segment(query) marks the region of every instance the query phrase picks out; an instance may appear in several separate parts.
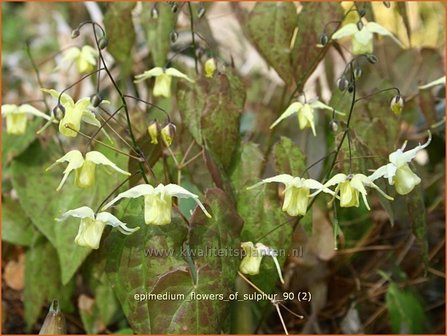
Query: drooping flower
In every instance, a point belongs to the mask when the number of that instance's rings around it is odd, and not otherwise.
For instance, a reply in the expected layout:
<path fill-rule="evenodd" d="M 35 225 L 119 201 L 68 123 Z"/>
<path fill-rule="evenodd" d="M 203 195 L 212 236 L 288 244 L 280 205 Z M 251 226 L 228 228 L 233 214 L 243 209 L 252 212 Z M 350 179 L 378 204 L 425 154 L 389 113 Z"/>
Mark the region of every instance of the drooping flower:
<path fill-rule="evenodd" d="M 81 48 L 75 47 L 70 48 L 66 51 L 64 56 L 61 62 L 68 62 L 72 61 L 74 62 L 79 73 L 90 73 L 95 69 L 98 56 L 99 55 L 97 50 L 90 46 L 86 45 Z"/>
<path fill-rule="evenodd" d="M 424 85 L 420 86 L 419 85 L 419 89 L 425 89 L 433 87 L 439 85 L 444 85 L 445 87 L 446 81 L 446 76 L 444 76 L 442 77 L 437 79 Z"/>
<path fill-rule="evenodd" d="M 2 117 L 6 118 L 6 131 L 8 134 L 19 135 L 24 134 L 26 130 L 27 120 L 27 116 L 30 115 L 41 117 L 47 120 L 50 120 L 50 116 L 49 116 L 28 104 L 23 104 L 18 106 L 14 104 L 4 104 L 1 108 Z"/>
<path fill-rule="evenodd" d="M 148 133 L 151 140 L 151 144 L 158 144 L 158 125 L 156 121 L 153 121 L 148 127 Z"/>
<path fill-rule="evenodd" d="M 324 109 L 332 111 L 336 110 L 320 101 L 316 100 L 309 103 L 293 102 L 283 113 L 270 127 L 270 129 L 274 128 L 277 125 L 283 120 L 296 113 L 298 117 L 299 128 L 303 129 L 307 127 L 310 127 L 314 136 L 316 135 L 314 119 L 314 109 Z M 334 112 L 338 114 L 344 115 L 344 113 L 337 111 Z"/>
<path fill-rule="evenodd" d="M 89 188 L 93 186 L 95 182 L 96 170 L 96 165 L 104 165 L 109 166 L 116 171 L 125 175 L 131 175 L 130 173 L 121 169 L 101 153 L 96 151 L 91 151 L 86 154 L 84 159 L 80 151 L 76 150 L 72 150 L 59 159 L 49 167 L 46 169 L 47 171 L 59 163 L 68 162 L 67 168 L 63 171 L 64 175 L 59 185 L 56 190 L 58 191 L 61 189 L 69 175 L 74 169 L 76 173 L 75 184 L 80 188 Z"/>
<path fill-rule="evenodd" d="M 98 127 L 102 125 L 96 118 L 95 114 L 87 108 L 91 105 L 90 98 L 85 97 L 79 100 L 75 103 L 73 99 L 67 94 L 63 93 L 61 97 L 60 101 L 65 111 L 63 117 L 59 123 L 59 129 L 60 133 L 68 137 L 76 137 L 76 136 L 80 130 L 81 121 L 92 125 Z M 58 98 L 60 93 L 55 90 L 51 89 L 40 89 L 47 93 L 56 98 Z"/>
<path fill-rule="evenodd" d="M 176 126 L 172 123 L 168 123 L 161 131 L 161 137 L 164 143 L 167 147 L 170 147 L 174 138 L 176 130 Z"/>
<path fill-rule="evenodd" d="M 117 218 L 111 214 L 106 212 L 102 212 L 97 214 L 89 207 L 84 206 L 79 208 L 67 211 L 56 221 L 62 221 L 70 217 L 74 217 L 81 218 L 81 222 L 79 228 L 77 236 L 75 238 L 75 243 L 80 246 L 88 247 L 92 249 L 98 249 L 103 231 L 106 225 L 110 225 L 117 228 L 122 234 L 129 235 L 138 230 L 141 227 L 132 228 L 128 228 L 125 223 L 122 222 Z"/>
<path fill-rule="evenodd" d="M 216 70 L 216 63 L 214 59 L 215 58 L 209 58 L 205 63 L 205 75 L 207 78 L 211 78 L 213 77 Z"/>
<path fill-rule="evenodd" d="M 262 260 L 264 256 L 271 256 L 275 264 L 281 282 L 284 283 L 279 263 L 277 259 L 277 253 L 272 249 L 266 246 L 261 243 L 256 243 L 256 246 L 251 242 L 242 242 L 241 245 L 245 255 L 242 261 L 241 261 L 239 269 L 243 274 L 256 275 L 260 273 L 260 267 Z"/>
<path fill-rule="evenodd" d="M 146 224 L 165 225 L 171 223 L 172 197 L 183 198 L 191 198 L 195 201 L 205 214 L 206 216 L 211 217 L 197 196 L 182 187 L 175 184 L 170 184 L 166 185 L 160 184 L 155 188 L 148 184 L 141 184 L 121 193 L 101 209 L 104 210 L 123 198 L 136 198 L 144 196 L 144 218 Z"/>
<path fill-rule="evenodd" d="M 338 30 L 332 35 L 332 39 L 340 39 L 345 37 L 352 36 L 352 53 L 356 55 L 365 54 L 369 54 L 373 53 L 373 35 L 374 33 L 392 38 L 398 45 L 402 47 L 402 43 L 390 32 L 382 26 L 375 22 L 367 22 L 364 20 L 356 24 L 354 23 L 348 23 Z"/>
<path fill-rule="evenodd" d="M 405 195 L 411 192 L 415 186 L 419 184 L 421 180 L 411 169 L 408 164 L 413 159 L 414 159 L 419 151 L 427 147 L 431 141 L 431 132 L 429 132 L 429 138 L 425 144 L 421 145 L 421 144 L 410 150 L 404 152 L 407 142 L 405 142 L 401 148 L 393 152 L 389 156 L 389 163 L 379 168 L 372 174 L 368 177 L 373 181 L 381 177 L 387 178 L 389 184 L 395 186 L 396 192 L 401 195 Z"/>
<path fill-rule="evenodd" d="M 171 87 L 172 77 L 176 77 L 187 80 L 193 83 L 194 81 L 186 75 L 174 68 L 170 68 L 166 69 L 159 67 L 154 68 L 146 71 L 142 74 L 135 76 L 135 83 L 137 83 L 152 77 L 156 77 L 153 92 L 153 96 L 158 96 L 171 97 Z"/>
<path fill-rule="evenodd" d="M 304 216 L 306 213 L 310 197 L 310 189 L 315 189 L 318 191 L 312 195 L 312 197 L 322 191 L 334 195 L 334 192 L 326 187 L 318 181 L 311 179 L 306 179 L 285 174 L 281 174 L 276 176 L 262 180 L 262 181 L 248 188 L 249 189 L 254 188 L 263 184 L 274 182 L 285 184 L 284 199 L 282 210 L 291 216 L 297 216 L 299 215 Z"/>
<path fill-rule="evenodd" d="M 340 194 L 340 207 L 359 207 L 359 195 L 360 193 L 367 209 L 370 210 L 370 208 L 366 198 L 367 194 L 365 187 L 375 188 L 379 193 L 389 200 L 393 200 L 393 198 L 383 192 L 370 178 L 363 174 L 353 174 L 348 175 L 341 173 L 334 176 L 328 181 L 323 185 L 326 187 L 336 185 L 335 191 L 335 195 Z"/>

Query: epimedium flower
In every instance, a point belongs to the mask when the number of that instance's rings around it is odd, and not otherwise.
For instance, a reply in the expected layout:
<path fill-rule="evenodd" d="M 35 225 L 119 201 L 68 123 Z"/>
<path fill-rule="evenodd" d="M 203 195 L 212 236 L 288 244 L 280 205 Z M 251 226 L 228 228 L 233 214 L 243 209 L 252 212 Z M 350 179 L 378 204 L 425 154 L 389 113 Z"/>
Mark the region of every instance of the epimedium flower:
<path fill-rule="evenodd" d="M 405 195 L 411 192 L 421 181 L 420 177 L 415 174 L 410 168 L 408 163 L 414 159 L 419 151 L 427 147 L 431 141 L 431 132 L 429 132 L 429 138 L 426 143 L 422 145 L 420 144 L 411 150 L 405 151 L 404 150 L 408 142 L 405 142 L 401 148 L 393 152 L 389 156 L 389 163 L 379 168 L 368 177 L 373 181 L 381 177 L 387 178 L 389 184 L 394 185 L 397 193 L 401 195 Z"/>
<path fill-rule="evenodd" d="M 210 78 L 212 78 L 213 77 L 217 67 L 216 68 L 216 63 L 214 59 L 215 58 L 209 58 L 205 63 L 204 69 L 205 71 L 205 77 Z"/>
<path fill-rule="evenodd" d="M 75 47 L 70 48 L 66 51 L 64 56 L 61 62 L 68 62 L 72 61 L 74 62 L 79 73 L 89 73 L 93 71 L 96 66 L 97 58 L 99 54 L 97 50 L 90 46 L 86 45 L 81 48 Z"/>
<path fill-rule="evenodd" d="M 171 89 L 172 77 L 182 78 L 192 83 L 195 81 L 176 69 L 171 67 L 166 69 L 161 67 L 156 67 L 146 71 L 142 74 L 135 76 L 135 83 L 140 82 L 152 77 L 156 77 L 153 91 L 153 95 L 156 96 L 171 97 Z"/>
<path fill-rule="evenodd" d="M 281 283 L 284 283 L 279 263 L 277 259 L 277 253 L 272 249 L 268 247 L 261 243 L 256 243 L 256 245 L 251 242 L 242 242 L 241 245 L 245 255 L 242 261 L 241 261 L 239 269 L 243 274 L 256 275 L 260 273 L 260 267 L 262 260 L 264 256 L 271 256 L 275 264 Z"/>
<path fill-rule="evenodd" d="M 270 127 L 271 129 L 278 125 L 281 121 L 296 113 L 298 117 L 298 123 L 301 130 L 307 127 L 310 127 L 314 136 L 316 135 L 314 117 L 314 109 L 323 109 L 333 111 L 338 114 L 344 115 L 344 113 L 337 111 L 331 107 L 321 102 L 321 101 L 316 100 L 310 103 L 304 102 L 306 103 L 296 102 L 292 103 Z"/>
<path fill-rule="evenodd" d="M 361 195 L 367 209 L 370 210 L 370 208 L 366 198 L 367 194 L 365 187 L 375 188 L 379 193 L 389 200 L 393 200 L 393 198 L 383 192 L 370 178 L 363 174 L 350 174 L 348 175 L 341 173 L 335 175 L 328 181 L 323 185 L 326 187 L 336 185 L 335 191 L 335 195 L 340 194 L 340 207 L 359 207 L 359 194 Z"/>
<path fill-rule="evenodd" d="M 151 185 L 147 184 L 141 184 L 121 193 L 111 201 L 104 206 L 101 210 L 105 210 L 115 203 L 123 198 L 136 198 L 144 196 L 144 218 L 146 224 L 165 225 L 171 223 L 172 197 L 183 198 L 192 198 L 207 216 L 211 218 L 211 216 L 200 201 L 198 196 L 192 193 L 180 186 L 175 184 L 170 184 L 166 185 L 160 184 L 155 188 Z"/>
<path fill-rule="evenodd" d="M 119 168 L 116 164 L 111 161 L 102 153 L 95 151 L 87 152 L 84 158 L 80 151 L 76 150 L 72 150 L 59 159 L 45 170 L 47 171 L 59 163 L 68 162 L 67 166 L 63 173 L 64 175 L 59 185 L 56 190 L 59 191 L 62 187 L 70 174 L 74 169 L 76 173 L 75 184 L 80 188 L 89 188 L 93 186 L 95 182 L 96 169 L 96 165 L 103 165 L 108 166 L 120 173 L 126 175 L 131 175 L 130 173 Z"/>
<path fill-rule="evenodd" d="M 357 23 L 348 23 L 338 30 L 332 35 L 332 39 L 340 39 L 345 37 L 352 36 L 352 53 L 356 55 L 365 54 L 369 54 L 373 53 L 373 34 L 375 33 L 383 36 L 387 36 L 393 39 L 398 45 L 402 47 L 402 43 L 390 32 L 382 26 L 375 22 L 366 22 L 366 20 L 362 20 Z"/>
<path fill-rule="evenodd" d="M 81 121 L 87 123 L 96 127 L 100 127 L 101 123 L 97 120 L 95 114 L 87 108 L 92 104 L 90 98 L 86 97 L 79 100 L 75 103 L 73 99 L 67 94 L 63 93 L 61 97 L 60 101 L 65 111 L 63 116 L 59 123 L 59 129 L 60 133 L 68 137 L 75 137 L 80 130 L 81 125 Z M 42 89 L 41 90 L 47 93 L 56 98 L 58 98 L 60 94 L 56 90 L 50 89 Z"/>
<path fill-rule="evenodd" d="M 106 225 L 109 225 L 118 229 L 122 234 L 129 235 L 138 230 L 140 227 L 131 228 L 127 227 L 125 223 L 121 222 L 118 218 L 107 212 L 101 212 L 96 214 L 92 209 L 86 206 L 84 206 L 79 208 L 67 211 L 63 214 L 61 218 L 55 219 L 58 221 L 62 221 L 70 217 L 80 218 L 81 220 L 78 232 L 75 238 L 75 243 L 80 246 L 88 247 L 92 249 L 98 249 L 103 231 Z"/>
<path fill-rule="evenodd" d="M 281 209 L 291 216 L 296 216 L 300 215 L 303 216 L 306 214 L 309 201 L 310 198 L 322 191 L 334 195 L 333 191 L 327 188 L 322 184 L 315 180 L 296 177 L 286 174 L 281 174 L 273 177 L 267 178 L 247 189 L 251 189 L 266 183 L 276 182 L 277 183 L 281 183 L 285 185 L 283 205 Z M 317 192 L 310 196 L 310 189 L 317 189 Z"/>
<path fill-rule="evenodd" d="M 1 108 L 2 117 L 6 118 L 7 123 L 6 128 L 6 133 L 14 135 L 20 135 L 24 134 L 26 130 L 27 122 L 28 115 L 31 115 L 43 118 L 47 120 L 51 120 L 50 116 L 49 116 L 32 106 L 28 104 L 23 104 L 18 106 L 14 104 L 4 104 Z"/>

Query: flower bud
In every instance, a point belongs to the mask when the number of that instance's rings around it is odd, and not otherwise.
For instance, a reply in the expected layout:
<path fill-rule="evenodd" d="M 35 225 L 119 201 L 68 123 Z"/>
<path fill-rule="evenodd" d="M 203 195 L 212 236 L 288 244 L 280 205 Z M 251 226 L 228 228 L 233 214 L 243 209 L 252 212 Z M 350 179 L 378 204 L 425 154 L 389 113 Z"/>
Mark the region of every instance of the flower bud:
<path fill-rule="evenodd" d="M 378 60 L 377 56 L 376 56 L 373 54 L 366 54 L 366 57 L 368 61 L 372 64 L 376 64 Z"/>
<path fill-rule="evenodd" d="M 349 84 L 348 80 L 343 76 L 337 80 L 337 86 L 340 91 L 345 91 Z"/>
<path fill-rule="evenodd" d="M 59 308 L 59 304 L 57 300 L 53 300 L 48 313 L 45 319 L 41 329 L 39 333 L 41 335 L 55 335 L 66 334 L 66 326 L 65 319 Z"/>
<path fill-rule="evenodd" d="M 178 11 L 178 6 L 176 2 L 171 2 L 171 10 L 174 14 L 175 13 Z"/>
<path fill-rule="evenodd" d="M 358 10 L 358 13 L 360 17 L 364 17 L 366 15 L 366 11 L 363 7 L 362 9 Z"/>
<path fill-rule="evenodd" d="M 161 131 L 161 136 L 166 146 L 169 147 L 172 143 L 176 130 L 176 126 L 172 123 L 168 123 Z"/>
<path fill-rule="evenodd" d="M 63 105 L 62 104 L 58 104 L 58 105 L 54 107 L 52 113 L 53 111 L 53 117 L 54 115 L 55 119 L 59 121 L 63 119 L 65 115 L 65 109 Z"/>
<path fill-rule="evenodd" d="M 106 36 L 103 36 L 99 38 L 98 42 L 98 46 L 101 50 L 105 49 L 108 45 L 108 40 Z"/>
<path fill-rule="evenodd" d="M 205 76 L 208 78 L 212 78 L 216 70 L 216 64 L 214 58 L 209 58 L 205 63 Z"/>
<path fill-rule="evenodd" d="M 169 35 L 171 43 L 175 43 L 177 40 L 179 35 L 178 34 L 174 29 L 173 31 L 171 31 Z"/>
<path fill-rule="evenodd" d="M 73 39 L 77 38 L 80 34 L 80 30 L 77 28 L 73 30 L 71 34 L 71 38 Z"/>
<path fill-rule="evenodd" d="M 333 132 L 337 132 L 339 127 L 338 122 L 335 120 L 331 120 L 329 124 L 330 127 Z"/>
<path fill-rule="evenodd" d="M 326 44 L 330 41 L 329 40 L 328 36 L 324 33 L 320 35 L 320 44 L 323 46 L 328 45 Z"/>
<path fill-rule="evenodd" d="M 354 87 L 352 83 L 349 83 L 349 84 L 347 89 L 349 93 L 352 93 L 354 91 Z"/>
<path fill-rule="evenodd" d="M 391 5 L 389 1 L 383 1 L 383 5 L 387 8 L 390 8 L 391 6 Z"/>
<path fill-rule="evenodd" d="M 360 19 L 356 24 L 357 28 L 359 31 L 363 29 L 364 25 L 362 21 Z"/>
<path fill-rule="evenodd" d="M 204 16 L 206 11 L 205 7 L 201 6 L 203 7 L 200 7 L 198 11 L 197 16 L 199 19 L 203 17 Z"/>
<path fill-rule="evenodd" d="M 154 5 L 151 10 L 151 15 L 152 19 L 158 19 L 159 16 L 159 12 L 156 6 L 157 5 Z"/>
<path fill-rule="evenodd" d="M 152 144 L 158 144 L 158 125 L 156 121 L 153 121 L 148 127 L 148 133 Z"/>
<path fill-rule="evenodd" d="M 399 117 L 402 111 L 404 105 L 404 101 L 402 97 L 399 95 L 397 95 L 393 97 L 390 104 L 390 108 L 393 113 L 397 116 Z"/>
<path fill-rule="evenodd" d="M 103 99 L 99 94 L 96 94 L 91 97 L 91 102 L 92 106 L 96 108 L 97 107 L 100 105 Z"/>
<path fill-rule="evenodd" d="M 353 73 L 354 77 L 356 80 L 360 78 L 362 74 L 362 70 L 361 68 L 357 66 L 357 67 L 354 68 Z"/>

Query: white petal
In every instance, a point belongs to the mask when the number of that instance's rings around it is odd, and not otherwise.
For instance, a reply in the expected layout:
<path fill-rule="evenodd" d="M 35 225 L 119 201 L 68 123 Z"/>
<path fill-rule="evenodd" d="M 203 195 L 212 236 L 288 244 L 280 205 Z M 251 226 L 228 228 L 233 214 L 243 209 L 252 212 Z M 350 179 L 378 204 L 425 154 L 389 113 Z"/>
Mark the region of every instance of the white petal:
<path fill-rule="evenodd" d="M 180 78 L 188 80 L 188 81 L 193 83 L 194 81 L 185 74 L 174 68 L 168 68 L 165 72 L 166 74 L 171 76 Z"/>
<path fill-rule="evenodd" d="M 289 184 L 293 181 L 294 177 L 288 174 L 281 174 L 279 175 L 264 179 L 256 184 L 247 188 L 247 190 L 249 190 L 253 188 L 255 188 L 263 184 L 268 183 L 276 182 L 277 183 L 282 183 L 287 186 Z"/>
<path fill-rule="evenodd" d="M 88 160 L 98 165 L 100 164 L 109 166 L 115 170 L 123 174 L 127 175 L 131 175 L 130 173 L 119 168 L 116 164 L 111 161 L 103 154 L 97 151 L 91 151 L 86 154 L 86 160 Z"/>
<path fill-rule="evenodd" d="M 93 218 L 94 220 L 94 211 L 90 208 L 86 206 L 84 206 L 79 208 L 67 211 L 61 216 L 62 217 L 55 220 L 59 221 L 63 221 L 69 217 L 86 218 Z"/>
<path fill-rule="evenodd" d="M 103 206 L 101 210 L 104 210 L 108 208 L 119 200 L 123 198 L 137 198 L 142 196 L 147 195 L 152 193 L 154 189 L 151 185 L 147 184 L 142 184 L 134 187 L 122 193 L 121 193 L 111 201 L 105 205 Z"/>
<path fill-rule="evenodd" d="M 74 102 L 72 98 L 68 95 L 64 93 L 63 93 L 60 100 L 62 104 L 66 107 L 70 107 L 74 106 Z M 53 89 L 49 89 L 41 88 L 41 92 L 42 91 L 49 94 L 53 97 L 57 99 L 59 98 L 60 93 L 57 91 Z"/>
<path fill-rule="evenodd" d="M 140 227 L 131 228 L 127 227 L 125 223 L 122 222 L 117 218 L 113 215 L 107 212 L 100 212 L 96 217 L 97 220 L 106 223 L 107 225 L 111 225 L 113 227 L 117 227 L 120 232 L 127 235 L 131 234 L 136 231 L 140 229 Z"/>
<path fill-rule="evenodd" d="M 375 22 L 368 22 L 364 28 L 365 29 L 372 33 L 376 33 L 380 35 L 387 36 L 393 39 L 399 46 L 403 47 L 403 44 L 390 32 L 387 29 Z"/>
<path fill-rule="evenodd" d="M 309 189 L 319 189 L 319 191 L 323 191 L 332 195 L 334 195 L 334 192 L 326 187 L 318 181 L 311 179 L 307 179 L 303 182 L 303 186 Z"/>
<path fill-rule="evenodd" d="M 420 86 L 419 85 L 419 89 L 425 89 L 438 85 L 445 85 L 446 83 L 446 76 L 444 76 L 440 78 L 424 85 Z"/>
<path fill-rule="evenodd" d="M 65 51 L 64 56 L 62 59 L 62 62 L 66 62 L 69 61 L 74 60 L 79 57 L 80 53 L 81 55 L 81 51 L 80 49 L 76 47 L 72 47 Z"/>
<path fill-rule="evenodd" d="M 54 167 L 56 164 L 65 162 L 66 161 L 69 163 L 63 173 L 64 175 L 59 185 L 56 190 L 58 191 L 61 189 L 65 182 L 71 172 L 72 171 L 79 168 L 84 164 L 84 160 L 82 154 L 77 150 L 72 150 L 59 159 L 45 170 L 47 171 Z"/>
<path fill-rule="evenodd" d="M 292 103 L 270 127 L 270 129 L 274 128 L 275 126 L 283 120 L 296 113 L 303 107 L 303 104 L 299 102 L 295 102 L 293 103 Z"/>
<path fill-rule="evenodd" d="M 353 23 L 349 23 L 341 28 L 337 31 L 330 37 L 333 39 L 338 39 L 355 34 L 358 30 L 357 26 Z"/>
<path fill-rule="evenodd" d="M 92 112 L 86 109 L 83 113 L 82 116 L 82 121 L 91 125 L 98 127 L 98 128 L 101 127 L 101 123 L 96 118 L 95 114 Z"/>
<path fill-rule="evenodd" d="M 311 103 L 310 104 L 311 107 L 315 109 L 324 109 L 332 111 L 336 110 L 335 111 L 335 113 L 341 115 L 345 115 L 345 113 L 338 111 L 333 108 L 332 107 L 325 104 L 318 100 Z"/>
<path fill-rule="evenodd" d="M 168 195 L 173 196 L 180 198 L 193 198 L 205 214 L 207 217 L 211 218 L 211 216 L 207 211 L 203 204 L 200 201 L 198 196 L 190 192 L 182 187 L 175 184 L 169 184 L 165 186 L 164 185 L 164 190 Z"/>
<path fill-rule="evenodd" d="M 348 176 L 342 173 L 340 173 L 335 175 L 324 184 L 325 187 L 330 187 L 330 186 L 338 184 L 346 180 L 347 177 Z"/>
<path fill-rule="evenodd" d="M 137 75 L 135 77 L 134 83 L 140 82 L 147 79 L 151 77 L 158 76 L 162 74 L 163 74 L 163 68 L 159 67 L 156 67 L 154 68 L 144 72 L 143 74 Z"/>
<path fill-rule="evenodd" d="M 13 104 L 4 104 L 3 106 L 2 104 L 1 111 L 3 117 L 4 117 L 9 114 L 11 114 L 18 113 L 18 109 L 17 105 Z"/>
<path fill-rule="evenodd" d="M 48 120 L 52 119 L 48 115 L 40 111 L 34 107 L 28 104 L 23 104 L 19 107 L 19 111 L 25 113 L 40 117 L 44 118 L 44 119 Z"/>

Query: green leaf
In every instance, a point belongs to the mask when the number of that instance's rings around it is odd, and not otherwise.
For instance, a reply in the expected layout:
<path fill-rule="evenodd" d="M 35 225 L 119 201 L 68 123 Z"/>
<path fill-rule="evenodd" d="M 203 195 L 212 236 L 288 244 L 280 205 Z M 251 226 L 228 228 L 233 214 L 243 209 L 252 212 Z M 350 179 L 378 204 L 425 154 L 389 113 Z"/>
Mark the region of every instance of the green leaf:
<path fill-rule="evenodd" d="M 239 131 L 241 115 L 243 111 L 245 100 L 245 89 L 239 77 L 229 71 L 226 73 L 211 79 L 207 85 L 205 93 L 206 95 L 206 103 L 201 114 L 201 123 L 202 133 L 208 147 L 219 159 L 225 170 L 229 169 L 240 140 L 240 133 Z"/>
<path fill-rule="evenodd" d="M 423 195 L 423 190 L 420 184 L 415 187 L 413 191 L 405 197 L 406 200 L 409 218 L 412 226 L 412 231 L 421 248 L 423 260 L 426 268 L 428 265 L 428 244 L 427 231 L 426 210 Z"/>
<path fill-rule="evenodd" d="M 122 63 L 130 61 L 129 55 L 131 55 L 131 51 L 135 40 L 135 33 L 132 20 L 132 11 L 136 4 L 132 2 L 117 2 L 109 4 L 104 20 L 104 24 L 108 40 L 108 45 L 107 50 L 117 61 Z"/>
<path fill-rule="evenodd" d="M 207 97 L 202 91 L 201 86 L 196 84 L 191 84 L 185 81 L 178 81 L 177 100 L 182 121 L 194 139 L 198 144 L 202 144 L 201 116 L 201 112 L 203 111 Z"/>
<path fill-rule="evenodd" d="M 2 167 L 5 171 L 5 167 L 10 163 L 12 159 L 21 154 L 36 138 L 36 132 L 41 124 L 42 119 L 36 118 L 28 123 L 25 134 L 21 135 L 11 135 L 4 131 L 2 133 Z"/>
<path fill-rule="evenodd" d="M 279 174 L 289 174 L 295 176 L 302 176 L 306 168 L 306 160 L 304 155 L 298 146 L 294 144 L 292 140 L 286 137 L 281 137 L 280 141 L 275 145 L 273 150 L 274 154 L 275 164 L 276 169 Z"/>
<path fill-rule="evenodd" d="M 71 297 L 74 289 L 74 281 L 65 286 L 62 285 L 60 278 L 60 267 L 56 257 L 57 252 L 49 241 L 42 236 L 38 235 L 34 241 L 30 249 L 27 250 L 25 258 L 25 286 L 24 291 L 25 321 L 29 331 L 40 315 L 41 310 L 43 305 L 54 299 L 58 299 L 60 303 L 62 311 L 68 312 L 72 311 Z"/>
<path fill-rule="evenodd" d="M 13 186 L 17 193 L 21 205 L 26 215 L 31 219 L 33 223 L 47 238 L 56 248 L 61 268 L 63 285 L 68 282 L 90 252 L 89 248 L 81 247 L 73 243 L 79 226 L 79 219 L 71 218 L 63 222 L 58 222 L 54 219 L 60 217 L 65 211 L 82 206 L 88 206 L 94 209 L 113 188 L 116 183 L 115 179 L 121 178 L 114 172 L 110 174 L 102 167 L 97 167 L 96 186 L 92 189 L 83 190 L 72 185 L 71 181 L 74 177 L 75 173 L 68 180 L 61 191 L 57 192 L 56 189 L 62 176 L 62 167 L 53 168 L 50 172 L 44 172 L 61 154 L 56 153 L 53 146 L 42 148 L 37 141 L 12 163 Z M 112 156 L 107 155 L 110 160 L 117 162 Z"/>
<path fill-rule="evenodd" d="M 270 66 L 274 68 L 282 79 L 289 85 L 294 82 L 293 67 L 291 61 L 291 51 L 290 47 L 292 39 L 297 22 L 297 10 L 295 6 L 292 2 L 258 2 L 249 15 L 247 26 L 250 37 L 253 42 L 260 53 L 266 60 Z"/>
<path fill-rule="evenodd" d="M 423 307 L 416 296 L 411 291 L 399 289 L 396 283 L 391 282 L 386 293 L 386 303 L 393 333 L 400 334 L 420 334 L 426 332 L 427 328 L 427 322 Z"/>
<path fill-rule="evenodd" d="M 256 183 L 259 175 L 261 174 L 262 164 L 264 160 L 263 155 L 259 148 L 257 144 L 250 142 L 249 143 L 245 143 L 240 147 L 238 155 L 235 164 L 235 168 L 231 175 L 231 180 L 234 188 L 237 193 L 250 186 Z"/>
<path fill-rule="evenodd" d="M 33 239 L 38 233 L 35 229 L 30 219 L 25 214 L 19 203 L 9 197 L 3 196 L 2 207 L 2 240 L 9 242 L 9 243 L 27 246 L 31 245 Z"/>
<path fill-rule="evenodd" d="M 109 251 L 106 272 L 131 326 L 136 333 L 168 333 L 179 334 L 202 333 L 220 333 L 226 326 L 228 313 L 228 303 L 217 300 L 188 300 L 191 292 L 203 294 L 217 293 L 226 294 L 230 292 L 237 273 L 238 259 L 234 258 L 209 255 L 200 256 L 209 249 L 216 248 L 224 249 L 237 248 L 239 244 L 238 236 L 242 222 L 228 198 L 220 189 L 210 189 L 206 194 L 206 203 L 210 206 L 213 217 L 209 220 L 198 208 L 191 219 L 191 230 L 189 244 L 187 228 L 176 215 L 171 224 L 161 226 L 144 224 L 142 206 L 143 200 L 130 200 L 122 202 L 118 205 L 119 218 L 131 226 L 140 225 L 141 229 L 132 235 L 124 236 L 113 232 L 106 241 Z M 137 300 L 135 295 L 144 293 L 161 294 L 181 294 L 185 296 L 176 300 Z M 187 247 L 192 253 L 188 259 L 180 251 Z"/>
<path fill-rule="evenodd" d="M 306 81 L 313 72 L 316 67 L 323 58 L 329 46 L 322 48 L 316 47 L 319 42 L 319 37 L 323 32 L 327 23 L 331 21 L 341 20 L 343 13 L 342 8 L 339 3 L 323 2 L 303 2 L 301 11 L 298 15 L 298 32 L 293 47 L 291 51 L 291 55 L 294 74 L 297 80 L 297 87 L 301 89 Z M 334 25 L 330 25 L 326 32 L 330 36 Z"/>
<path fill-rule="evenodd" d="M 158 18 L 151 18 L 151 10 L 154 5 L 153 3 L 143 3 L 143 13 L 145 13 L 142 17 L 143 26 L 144 26 L 147 33 L 147 40 L 149 49 L 152 55 L 152 58 L 155 66 L 162 67 L 166 66 L 166 60 L 170 47 L 170 34 L 175 28 L 175 14 L 172 12 L 171 7 L 168 3 L 157 3 L 157 8 L 159 13 Z"/>

